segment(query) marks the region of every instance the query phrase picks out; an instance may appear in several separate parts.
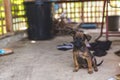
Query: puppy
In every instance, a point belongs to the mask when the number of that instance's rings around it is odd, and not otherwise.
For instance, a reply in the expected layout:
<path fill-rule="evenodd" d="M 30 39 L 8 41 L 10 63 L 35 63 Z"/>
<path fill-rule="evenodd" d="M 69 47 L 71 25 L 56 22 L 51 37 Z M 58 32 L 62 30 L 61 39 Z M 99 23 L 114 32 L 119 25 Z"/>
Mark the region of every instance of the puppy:
<path fill-rule="evenodd" d="M 84 32 L 79 30 L 74 31 L 72 32 L 73 36 L 73 46 L 74 44 L 73 51 L 73 55 L 74 65 L 75 67 L 74 72 L 76 72 L 80 69 L 79 68 L 83 67 L 84 68 L 88 68 L 88 72 L 89 74 L 93 73 L 93 69 L 94 67 L 94 71 L 98 71 L 98 70 L 97 66 L 101 65 L 103 61 L 101 61 L 98 65 L 95 57 L 91 52 L 90 52 L 86 45 L 86 41 L 87 43 L 91 38 L 91 36 L 89 35 L 84 34 Z"/>

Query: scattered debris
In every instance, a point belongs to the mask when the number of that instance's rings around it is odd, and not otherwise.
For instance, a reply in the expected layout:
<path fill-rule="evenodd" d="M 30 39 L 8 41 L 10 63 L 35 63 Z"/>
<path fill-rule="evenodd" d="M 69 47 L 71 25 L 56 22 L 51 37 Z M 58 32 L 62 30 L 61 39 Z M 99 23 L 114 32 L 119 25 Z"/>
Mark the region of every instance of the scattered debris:
<path fill-rule="evenodd" d="M 118 80 L 120 80 L 120 74 L 116 74 L 118 75 L 115 75 L 115 79 Z"/>
<path fill-rule="evenodd" d="M 13 53 L 13 50 L 8 48 L 2 48 L 4 49 L 0 49 L 0 56 L 8 55 Z"/>
<path fill-rule="evenodd" d="M 71 43 L 63 43 L 62 45 L 58 45 L 57 48 L 59 50 L 63 50 L 64 51 L 68 50 L 73 49 L 73 44 Z"/>
<path fill-rule="evenodd" d="M 62 13 L 58 18 L 54 18 L 53 21 L 53 33 L 57 35 L 68 35 L 70 27 L 71 29 L 76 28 L 78 29 L 78 28 L 80 24 L 81 23 L 72 22 L 71 19 L 66 17 L 65 14 L 66 13 Z"/>
<path fill-rule="evenodd" d="M 91 47 L 89 49 L 95 52 L 92 53 L 96 56 L 101 57 L 106 55 L 107 54 L 107 50 L 109 50 L 111 46 L 112 42 L 113 41 L 108 41 L 110 40 L 106 41 L 98 41 L 91 43 L 90 42 Z"/>
<path fill-rule="evenodd" d="M 90 51 L 93 51 L 93 54 L 98 57 L 101 57 L 107 55 L 107 50 L 109 50 L 111 46 L 112 42 L 110 41 L 95 41 L 97 42 L 87 43 L 86 45 Z M 57 48 L 59 50 L 63 50 L 64 51 L 68 50 L 73 49 L 73 42 L 69 42 L 71 43 L 63 43 L 62 45 L 58 45 Z"/>
<path fill-rule="evenodd" d="M 120 74 L 118 74 L 108 79 L 109 80 L 120 80 Z"/>
<path fill-rule="evenodd" d="M 36 43 L 36 41 L 32 40 L 31 43 Z"/>
<path fill-rule="evenodd" d="M 113 77 L 112 77 L 107 80 L 117 80 Z"/>

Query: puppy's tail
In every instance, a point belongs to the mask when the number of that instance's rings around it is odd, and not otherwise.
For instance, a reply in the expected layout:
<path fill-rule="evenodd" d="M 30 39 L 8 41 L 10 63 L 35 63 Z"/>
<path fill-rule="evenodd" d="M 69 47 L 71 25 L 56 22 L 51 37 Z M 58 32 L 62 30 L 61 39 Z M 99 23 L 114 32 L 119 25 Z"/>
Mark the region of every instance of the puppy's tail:
<path fill-rule="evenodd" d="M 96 58 L 94 58 L 95 63 L 98 67 L 99 66 L 103 63 L 103 60 L 99 63 L 98 64 Z"/>

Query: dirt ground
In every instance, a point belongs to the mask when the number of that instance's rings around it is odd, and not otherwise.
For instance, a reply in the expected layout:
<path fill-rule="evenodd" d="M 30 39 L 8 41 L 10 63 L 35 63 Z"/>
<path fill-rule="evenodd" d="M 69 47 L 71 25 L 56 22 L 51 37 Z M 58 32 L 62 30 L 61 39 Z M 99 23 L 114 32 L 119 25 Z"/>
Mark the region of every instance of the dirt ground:
<path fill-rule="evenodd" d="M 81 69 L 77 72 L 73 72 L 74 65 L 73 67 L 73 65 L 72 50 L 62 51 L 57 49 L 56 46 L 65 43 L 69 42 L 68 43 L 72 41 L 72 37 L 70 36 L 58 36 L 50 40 L 40 41 L 36 41 L 35 43 L 31 43 L 31 41 L 26 39 L 22 40 L 12 44 L 8 44 L 10 45 L 6 46 L 14 50 L 14 54 L 9 55 L 0 57 L 0 80 L 107 80 L 115 75 L 120 73 L 120 66 L 117 65 L 120 63 L 120 57 L 114 54 L 115 51 L 120 50 L 120 38 L 110 38 L 110 39 L 112 42 L 111 49 L 107 51 L 109 53 L 105 56 L 101 57 L 96 57 L 99 63 L 100 60 L 104 60 L 104 63 L 100 66 L 98 67 L 99 71 L 92 74 L 88 74 L 86 69 Z M 93 36 L 92 39 L 92 41 L 99 35 L 95 33 L 89 33 Z M 105 38 L 103 35 L 102 40 L 106 39 Z M 88 31 L 87 31 L 88 33 L 90 32 Z"/>

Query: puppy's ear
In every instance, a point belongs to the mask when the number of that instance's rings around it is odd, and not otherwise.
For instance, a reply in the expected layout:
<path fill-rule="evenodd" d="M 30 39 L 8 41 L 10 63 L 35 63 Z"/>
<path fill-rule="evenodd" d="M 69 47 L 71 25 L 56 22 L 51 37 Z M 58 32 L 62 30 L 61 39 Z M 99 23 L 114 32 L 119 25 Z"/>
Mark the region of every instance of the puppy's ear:
<path fill-rule="evenodd" d="M 88 40 L 86 41 L 90 41 L 92 37 L 93 36 L 91 36 L 88 34 L 84 34 L 86 39 Z"/>
<path fill-rule="evenodd" d="M 69 35 L 74 36 L 75 34 L 75 30 L 69 27 L 66 28 L 66 29 Z"/>
<path fill-rule="evenodd" d="M 74 36 L 76 32 L 77 31 L 72 30 L 74 31 L 70 31 L 69 34 L 72 36 Z"/>

